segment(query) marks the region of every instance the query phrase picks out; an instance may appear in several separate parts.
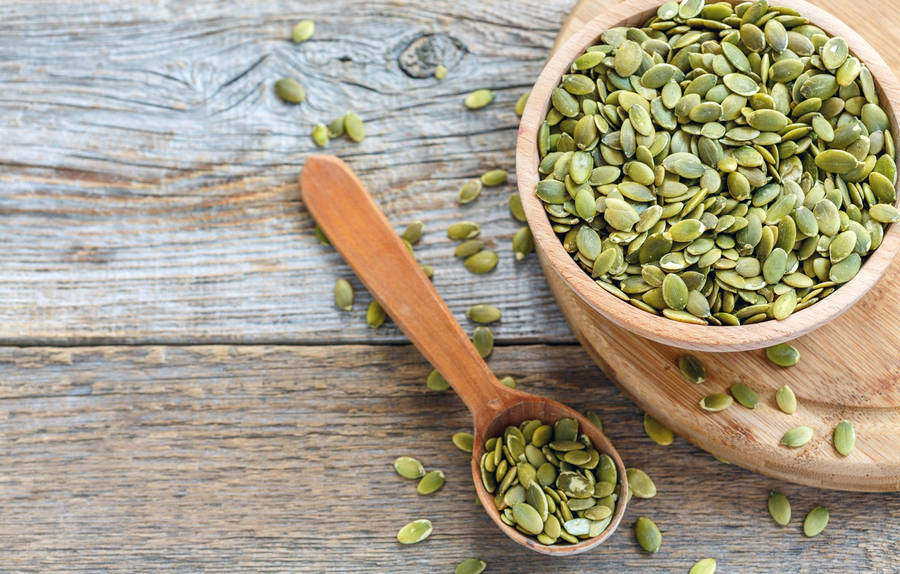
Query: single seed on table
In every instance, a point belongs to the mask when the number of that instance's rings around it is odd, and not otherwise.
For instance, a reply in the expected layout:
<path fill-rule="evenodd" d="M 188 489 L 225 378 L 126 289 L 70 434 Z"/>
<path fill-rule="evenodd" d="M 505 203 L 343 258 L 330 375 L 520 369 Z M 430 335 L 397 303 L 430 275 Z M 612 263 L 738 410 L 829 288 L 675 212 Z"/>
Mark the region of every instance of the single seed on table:
<path fill-rule="evenodd" d="M 330 138 L 328 128 L 323 124 L 317 124 L 312 131 L 311 136 L 316 146 L 321 148 L 325 147 L 329 144 Z"/>
<path fill-rule="evenodd" d="M 711 558 L 705 558 L 695 563 L 690 570 L 688 574 L 715 574 L 717 565 L 715 559 Z"/>
<path fill-rule="evenodd" d="M 341 278 L 336 281 L 334 288 L 334 296 L 335 304 L 341 309 L 348 311 L 352 310 L 354 299 L 354 293 L 351 284 L 345 279 Z"/>
<path fill-rule="evenodd" d="M 633 496 L 637 498 L 644 499 L 652 498 L 658 493 L 654 483 L 647 473 L 640 469 L 634 468 L 628 468 L 626 471 L 629 489 Z"/>
<path fill-rule="evenodd" d="M 343 136 L 345 132 L 344 124 L 345 120 L 345 116 L 341 116 L 332 120 L 328 125 L 329 138 L 337 138 Z"/>
<path fill-rule="evenodd" d="M 476 223 L 469 221 L 461 221 L 452 224 L 447 228 L 447 237 L 454 240 L 460 240 L 471 239 L 478 236 L 480 233 L 480 226 Z"/>
<path fill-rule="evenodd" d="M 523 225 L 514 235 L 512 243 L 514 254 L 517 261 L 521 261 L 523 259 L 529 254 L 533 252 L 535 247 L 534 242 L 533 235 L 529 227 Z"/>
<path fill-rule="evenodd" d="M 474 332 L 472 338 L 472 342 L 481 357 L 486 358 L 491 354 L 494 344 L 493 332 L 487 327 L 477 327 Z"/>
<path fill-rule="evenodd" d="M 643 417 L 643 426 L 647 435 L 655 442 L 660 445 L 665 446 L 672 444 L 674 438 L 674 434 L 650 415 L 649 413 L 645 413 Z"/>
<path fill-rule="evenodd" d="M 409 224 L 401 235 L 401 238 L 404 239 L 413 245 L 417 244 L 421 238 L 424 231 L 424 223 L 421 221 L 414 221 L 413 223 Z"/>
<path fill-rule="evenodd" d="M 420 542 L 428 537 L 432 533 L 433 527 L 431 521 L 424 519 L 420 519 L 409 523 L 400 529 L 397 535 L 398 541 L 403 544 L 412 544 Z"/>
<path fill-rule="evenodd" d="M 483 249 L 484 245 L 483 241 L 476 239 L 470 239 L 464 241 L 457 246 L 454 251 L 454 256 L 466 258 L 479 252 Z"/>
<path fill-rule="evenodd" d="M 479 304 L 471 307 L 467 310 L 466 315 L 468 319 L 474 322 L 482 324 L 489 324 L 498 321 L 501 317 L 501 313 L 500 309 L 494 306 L 485 304 Z"/>
<path fill-rule="evenodd" d="M 483 108 L 490 104 L 495 97 L 494 92 L 488 89 L 480 89 L 474 91 L 467 95 L 464 101 L 465 107 L 471 110 L 475 110 Z"/>
<path fill-rule="evenodd" d="M 498 186 L 506 183 L 508 176 L 508 171 L 501 169 L 494 169 L 483 174 L 480 179 L 481 183 L 485 186 L 490 187 Z"/>
<path fill-rule="evenodd" d="M 635 524 L 635 535 L 638 542 L 642 549 L 651 554 L 656 553 L 659 549 L 661 545 L 661 534 L 656 524 L 648 518 L 644 517 L 639 517 Z"/>
<path fill-rule="evenodd" d="M 475 200 L 481 193 L 483 185 L 481 179 L 476 179 L 474 180 L 469 180 L 463 185 L 458 194 L 457 201 L 460 204 L 467 204 Z"/>
<path fill-rule="evenodd" d="M 456 567 L 453 574 L 481 574 L 486 568 L 486 563 L 479 559 L 472 558 L 461 561 Z"/>
<path fill-rule="evenodd" d="M 704 410 L 712 412 L 718 412 L 727 409 L 733 403 L 733 399 L 730 395 L 723 393 L 712 393 L 703 398 L 699 403 L 701 408 Z"/>
<path fill-rule="evenodd" d="M 830 515 L 828 510 L 822 506 L 817 506 L 810 511 L 804 519 L 803 530 L 805 537 L 815 537 L 823 531 L 829 522 Z"/>
<path fill-rule="evenodd" d="M 465 267 L 470 271 L 477 274 L 483 274 L 488 273 L 494 269 L 498 262 L 498 255 L 494 251 L 484 250 L 467 257 L 464 263 Z"/>
<path fill-rule="evenodd" d="M 417 486 L 417 492 L 421 495 L 427 495 L 432 494 L 441 488 L 445 482 L 445 476 L 443 472 L 439 470 L 429 472 L 423 477 L 421 479 Z"/>
<path fill-rule="evenodd" d="M 459 432 L 452 435 L 452 441 L 457 448 L 464 452 L 473 452 L 473 448 L 474 438 L 472 434 L 467 432 Z"/>
<path fill-rule="evenodd" d="M 361 118 L 356 113 L 351 111 L 346 113 L 344 117 L 344 126 L 345 132 L 350 139 L 355 142 L 358 143 L 364 140 L 366 133 L 364 124 Z"/>
<path fill-rule="evenodd" d="M 411 479 L 417 479 L 423 477 L 425 474 L 425 470 L 421 462 L 414 458 L 406 456 L 400 456 L 394 462 L 394 467 L 397 474 L 404 478 Z"/>
<path fill-rule="evenodd" d="M 506 376 L 500 379 L 500 383 L 510 388 L 516 388 L 517 386 L 516 382 L 514 378 L 510 376 Z"/>
<path fill-rule="evenodd" d="M 518 99 L 515 105 L 515 111 L 518 116 L 521 116 L 524 112 L 525 107 L 527 104 L 530 94 L 530 92 L 524 92 Z"/>
<path fill-rule="evenodd" d="M 729 389 L 731 394 L 738 403 L 749 409 L 755 409 L 759 402 L 758 394 L 750 387 L 742 383 L 734 383 Z"/>
<path fill-rule="evenodd" d="M 432 278 L 434 273 L 434 270 L 433 266 L 425 264 L 420 264 L 420 267 L 427 278 L 431 279 Z"/>
<path fill-rule="evenodd" d="M 846 420 L 842 420 L 835 428 L 833 434 L 833 443 L 836 450 L 843 456 L 848 456 L 854 448 L 856 439 L 855 430 L 851 423 Z"/>
<path fill-rule="evenodd" d="M 790 367 L 796 365 L 800 357 L 799 351 L 788 343 L 780 343 L 766 349 L 765 353 L 767 358 L 773 363 L 781 367 Z"/>
<path fill-rule="evenodd" d="M 386 314 L 385 312 L 377 301 L 373 300 L 370 303 L 367 309 L 366 316 L 366 321 L 368 326 L 374 329 L 376 329 L 384 323 L 386 319 Z"/>
<path fill-rule="evenodd" d="M 813 431 L 810 427 L 804 426 L 798 426 L 786 432 L 783 436 L 780 442 L 783 445 L 792 448 L 798 448 L 803 446 L 809 442 L 813 435 Z"/>
<path fill-rule="evenodd" d="M 296 24 L 292 32 L 292 39 L 294 43 L 301 43 L 307 41 L 314 35 L 315 25 L 314 21 L 306 19 L 308 20 L 303 20 Z"/>
<path fill-rule="evenodd" d="M 787 414 L 792 414 L 796 412 L 797 406 L 797 399 L 792 389 L 788 385 L 784 385 L 776 391 L 775 399 L 776 397 L 776 403 L 781 411 Z"/>
<path fill-rule="evenodd" d="M 284 101 L 289 103 L 296 104 L 304 102 L 306 98 L 306 93 L 304 88 L 294 79 L 285 77 L 276 81 L 274 85 L 274 89 L 277 96 Z"/>
<path fill-rule="evenodd" d="M 509 207 L 511 215 L 517 220 L 523 222 L 527 221 L 521 199 L 520 195 L 517 193 L 511 193 L 509 199 Z"/>
<path fill-rule="evenodd" d="M 437 80 L 442 80 L 446 77 L 448 73 L 448 69 L 442 64 L 438 64 L 435 69 L 434 75 Z"/>
<path fill-rule="evenodd" d="M 437 391 L 442 391 L 450 389 L 450 385 L 436 369 L 433 369 L 426 378 L 426 385 L 430 390 Z"/>
<path fill-rule="evenodd" d="M 784 494 L 774 491 L 770 491 L 767 504 L 769 512 L 775 522 L 781 526 L 785 526 L 790 522 L 791 514 L 791 506 L 788 499 Z"/>
<path fill-rule="evenodd" d="M 699 384 L 705 382 L 706 378 L 706 372 L 704 366 L 696 356 L 686 354 L 679 357 L 678 360 L 678 366 L 681 373 L 687 380 Z"/>

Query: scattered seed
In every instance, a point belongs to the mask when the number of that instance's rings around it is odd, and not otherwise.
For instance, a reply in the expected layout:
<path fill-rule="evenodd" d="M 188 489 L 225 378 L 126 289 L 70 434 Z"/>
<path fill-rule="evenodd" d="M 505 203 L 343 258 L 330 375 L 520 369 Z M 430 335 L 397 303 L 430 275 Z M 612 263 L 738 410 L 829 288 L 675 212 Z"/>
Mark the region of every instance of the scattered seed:
<path fill-rule="evenodd" d="M 431 533 L 433 529 L 432 524 L 428 519 L 420 519 L 409 523 L 400 529 L 397 535 L 398 541 L 402 544 L 414 544 L 420 542 L 428 537 Z"/>
<path fill-rule="evenodd" d="M 478 236 L 480 233 L 480 226 L 476 223 L 469 221 L 461 221 L 452 224 L 447 228 L 447 237 L 454 240 L 460 240 L 471 239 Z"/>
<path fill-rule="evenodd" d="M 643 417 L 643 424 L 646 434 L 655 442 L 660 445 L 665 446 L 672 444 L 674 437 L 673 432 L 661 424 L 648 413 L 645 413 Z"/>
<path fill-rule="evenodd" d="M 729 389 L 731 394 L 738 403 L 749 409 L 755 409 L 759 402 L 759 398 L 757 393 L 753 389 L 746 385 L 741 383 L 734 383 Z"/>
<path fill-rule="evenodd" d="M 712 558 L 705 558 L 695 563 L 690 570 L 688 574 L 715 574 L 717 565 L 716 560 Z"/>
<path fill-rule="evenodd" d="M 491 354 L 494 346 L 494 341 L 493 334 L 489 328 L 481 326 L 475 329 L 472 338 L 472 342 L 481 357 L 486 358 Z"/>
<path fill-rule="evenodd" d="M 509 206 L 510 212 L 515 219 L 522 222 L 526 222 L 526 218 L 520 195 L 517 193 L 512 193 L 509 197 Z"/>
<path fill-rule="evenodd" d="M 445 482 L 445 476 L 443 472 L 439 470 L 435 470 L 427 473 L 424 477 L 422 477 L 417 486 L 417 492 L 421 495 L 430 495 L 441 489 Z"/>
<path fill-rule="evenodd" d="M 681 373 L 687 380 L 699 384 L 705 382 L 706 378 L 706 373 L 705 368 L 698 358 L 692 355 L 686 355 L 679 356 L 678 362 L 678 366 Z"/>
<path fill-rule="evenodd" d="M 788 385 L 784 385 L 776 391 L 775 399 L 778 406 L 781 411 L 787 414 L 794 414 L 796 411 L 798 403 L 794 392 Z"/>
<path fill-rule="evenodd" d="M 341 278 L 336 281 L 334 288 L 334 300 L 337 307 L 346 311 L 352 310 L 354 299 L 354 293 L 351 284 L 346 280 Z"/>
<path fill-rule="evenodd" d="M 639 517 L 635 524 L 635 534 L 638 542 L 642 549 L 649 553 L 653 554 L 657 552 L 661 545 L 661 534 L 656 524 L 650 519 L 646 517 Z"/>
<path fill-rule="evenodd" d="M 306 98 L 306 92 L 301 84 L 292 78 L 282 78 L 274 83 L 274 89 L 277 96 L 284 101 L 289 103 L 296 104 L 304 102 Z"/>
<path fill-rule="evenodd" d="M 364 124 L 360 117 L 354 112 L 348 112 L 344 117 L 344 128 L 347 135 L 354 142 L 358 143 L 364 140 L 366 133 Z"/>
<path fill-rule="evenodd" d="M 515 257 L 517 261 L 524 259 L 527 255 L 533 252 L 535 247 L 532 233 L 529 227 L 523 226 L 518 229 L 513 238 L 512 245 Z"/>
<path fill-rule="evenodd" d="M 518 99 L 515 105 L 515 111 L 518 116 L 522 116 L 529 97 L 531 92 L 524 92 Z"/>
<path fill-rule="evenodd" d="M 479 252 L 483 249 L 484 245 L 483 241 L 476 239 L 470 239 L 464 241 L 457 246 L 454 251 L 454 256 L 459 257 L 466 258 Z"/>
<path fill-rule="evenodd" d="M 514 378 L 510 376 L 506 376 L 500 379 L 500 383 L 510 388 L 516 388 L 517 386 L 516 382 Z"/>
<path fill-rule="evenodd" d="M 603 425 L 602 421 L 600 417 L 596 412 L 592 411 L 588 411 L 583 414 L 600 432 L 603 432 Z"/>
<path fill-rule="evenodd" d="M 781 444 L 791 448 L 798 448 L 803 446 L 809 442 L 813 435 L 813 431 L 810 427 L 804 426 L 798 426 L 786 432 L 781 439 Z"/>
<path fill-rule="evenodd" d="M 448 75 L 448 69 L 444 65 L 440 64 L 435 67 L 435 78 L 438 80 L 442 80 Z"/>
<path fill-rule="evenodd" d="M 790 367 L 796 365 L 800 358 L 800 354 L 798 350 L 792 346 L 786 343 L 781 343 L 766 349 L 766 357 L 773 363 L 782 367 Z"/>
<path fill-rule="evenodd" d="M 498 321 L 501 317 L 501 310 L 493 305 L 479 304 L 471 307 L 467 310 L 466 315 L 468 319 L 474 322 L 482 324 L 489 324 Z"/>
<path fill-rule="evenodd" d="M 825 507 L 817 506 L 810 511 L 804 519 L 803 530 L 805 537 L 814 537 L 820 534 L 828 524 L 830 516 L 829 512 Z"/>
<path fill-rule="evenodd" d="M 315 23 L 311 20 L 304 20 L 296 24 L 292 33 L 292 39 L 294 43 L 301 43 L 307 41 L 313 36 L 315 28 Z"/>
<path fill-rule="evenodd" d="M 479 89 L 468 94 L 464 101 L 464 106 L 471 110 L 475 110 L 483 108 L 490 104 L 493 100 L 495 96 L 494 92 L 488 89 Z"/>
<path fill-rule="evenodd" d="M 457 200 L 460 205 L 467 204 L 475 200 L 481 193 L 483 185 L 481 180 L 469 180 L 463 185 L 458 194 Z"/>
<path fill-rule="evenodd" d="M 375 330 L 384 323 L 386 319 L 386 314 L 377 301 L 373 300 L 370 303 L 367 309 L 366 318 L 367 325 Z"/>
<path fill-rule="evenodd" d="M 494 169 L 483 174 L 480 179 L 482 184 L 485 186 L 490 187 L 498 186 L 506 183 L 508 176 L 508 171 L 501 169 Z"/>
<path fill-rule="evenodd" d="M 423 235 L 424 229 L 424 223 L 421 221 L 415 221 L 407 226 L 401 236 L 404 239 L 413 245 L 417 244 Z"/>
<path fill-rule="evenodd" d="M 426 385 L 430 390 L 437 391 L 444 391 L 450 389 L 450 385 L 436 369 L 433 369 L 426 378 Z"/>
<path fill-rule="evenodd" d="M 727 409 L 733 403 L 733 399 L 731 395 L 723 393 L 712 393 L 703 398 L 700 402 L 700 407 L 704 410 L 712 412 L 718 412 Z"/>
<path fill-rule="evenodd" d="M 791 516 L 791 506 L 789 501 L 784 494 L 774 491 L 770 491 L 767 504 L 769 512 L 775 522 L 782 526 L 786 526 L 790 522 Z"/>
<path fill-rule="evenodd" d="M 626 471 L 629 489 L 632 495 L 637 498 L 644 499 L 652 498 L 656 496 L 657 490 L 655 485 L 651 478 L 643 470 L 635 468 L 628 468 Z"/>
<path fill-rule="evenodd" d="M 317 124 L 313 129 L 311 136 L 314 142 L 317 146 L 321 148 L 325 147 L 329 144 L 330 138 L 328 128 L 323 124 Z"/>
<path fill-rule="evenodd" d="M 479 559 L 472 558 L 461 561 L 456 567 L 453 574 L 481 574 L 486 568 L 486 563 Z"/>
<path fill-rule="evenodd" d="M 394 462 L 395 472 L 404 478 L 411 479 L 417 479 L 423 477 L 425 474 L 425 470 L 421 462 L 414 458 L 406 456 L 400 456 Z"/>
<path fill-rule="evenodd" d="M 835 427 L 833 434 L 833 443 L 836 450 L 843 456 L 848 456 L 854 449 L 856 438 L 855 430 L 851 423 L 847 420 L 843 420 Z"/>
<path fill-rule="evenodd" d="M 459 432 L 452 435 L 452 441 L 461 451 L 470 453 L 473 452 L 473 448 L 474 438 L 472 434 L 467 432 Z"/>
<path fill-rule="evenodd" d="M 494 251 L 484 250 L 468 257 L 464 263 L 466 268 L 470 271 L 477 274 L 483 274 L 488 273 L 494 269 L 498 262 L 498 256 Z"/>

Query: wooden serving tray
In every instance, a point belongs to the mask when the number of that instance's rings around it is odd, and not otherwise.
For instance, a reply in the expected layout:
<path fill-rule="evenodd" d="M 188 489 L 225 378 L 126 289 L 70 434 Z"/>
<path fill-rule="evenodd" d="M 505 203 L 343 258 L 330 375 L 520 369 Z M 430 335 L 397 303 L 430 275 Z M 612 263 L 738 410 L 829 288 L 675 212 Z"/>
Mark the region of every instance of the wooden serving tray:
<path fill-rule="evenodd" d="M 827 488 L 863 491 L 900 491 L 900 260 L 896 260 L 886 274 L 862 301 L 827 325 L 792 342 L 802 352 L 799 364 L 786 370 L 770 364 L 761 350 L 737 353 L 695 353 L 707 367 L 708 381 L 700 386 L 686 381 L 680 374 L 675 363 L 682 351 L 639 337 L 591 313 L 581 312 L 583 305 L 551 270 L 545 275 L 571 327 L 586 350 L 628 397 L 680 436 L 711 453 L 750 470 L 792 482 Z M 707 393 L 725 392 L 733 382 L 744 382 L 760 393 L 760 404 L 753 411 L 736 404 L 720 413 L 706 413 L 697 404 Z M 585 23 L 616 2 L 612 0 L 580 0 L 557 37 L 557 46 Z M 854 8 L 854 16 L 869 19 L 854 26 L 883 54 L 894 54 L 886 36 L 879 34 L 885 16 Z M 851 421 L 857 432 L 856 449 L 847 457 L 842 457 L 832 448 L 832 430 L 843 418 Z M 815 430 L 814 440 L 798 450 L 778 446 L 784 431 L 805 424 Z M 796 413 L 788 416 L 776 408 L 774 391 L 786 383 L 795 391 L 800 405 Z M 821 1 L 822 7 L 831 10 L 848 5 L 840 0 Z"/>

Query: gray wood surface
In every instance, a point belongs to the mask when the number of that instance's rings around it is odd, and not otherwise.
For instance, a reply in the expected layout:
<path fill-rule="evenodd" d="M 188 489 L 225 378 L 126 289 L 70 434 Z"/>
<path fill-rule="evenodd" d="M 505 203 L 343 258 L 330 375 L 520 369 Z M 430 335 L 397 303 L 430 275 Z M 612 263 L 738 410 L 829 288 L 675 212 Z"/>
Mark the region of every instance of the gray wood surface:
<path fill-rule="evenodd" d="M 504 537 L 475 503 L 467 456 L 449 441 L 452 433 L 469 429 L 470 419 L 455 394 L 429 392 L 422 382 L 429 369 L 417 352 L 409 346 L 229 346 L 37 348 L 0 349 L 0 362 L 6 367 L 0 385 L 0 569 L 43 571 L 85 569 L 207 571 L 389 572 L 406 573 L 451 572 L 456 561 L 475 556 L 488 561 L 490 573 L 551 572 L 687 572 L 696 559 L 715 556 L 723 573 L 896 573 L 900 496 L 829 492 L 785 484 L 718 462 L 679 439 L 670 447 L 659 447 L 643 434 L 640 412 L 604 379 L 578 346 L 521 346 L 497 349 L 489 362 L 498 374 L 515 375 L 522 388 L 598 412 L 627 465 L 646 469 L 660 491 L 655 499 L 633 500 L 620 529 L 609 542 L 590 553 L 570 559 L 554 559 L 527 552 Z M 445 470 L 447 485 L 432 497 L 417 496 L 414 483 L 395 475 L 391 462 L 399 455 L 418 456 L 428 468 Z M 637 547 L 631 529 L 638 516 L 650 516 L 664 533 L 661 552 L 651 557 Z M 786 529 L 773 524 L 765 508 L 769 489 L 784 491 L 793 504 L 794 518 Z M 432 519 L 435 533 L 421 545 L 400 546 L 395 532 L 410 519 Z M 818 503 L 831 509 L 831 524 L 819 538 L 807 539 L 801 533 L 802 516 Z"/>
<path fill-rule="evenodd" d="M 513 103 L 534 82 L 572 1 L 519 0 L 515 3 L 466 1 L 404 2 L 233 2 L 182 0 L 167 2 L 57 1 L 0 3 L 0 126 L 0 269 L 0 342 L 226 342 L 403 341 L 397 328 L 369 331 L 362 320 L 364 304 L 349 318 L 331 312 L 331 289 L 336 278 L 350 273 L 337 254 L 318 245 L 299 197 L 298 175 L 305 157 L 316 150 L 309 136 L 313 126 L 354 109 L 366 122 L 368 137 L 360 146 L 343 139 L 328 147 L 356 168 L 398 230 L 416 218 L 426 222 L 427 232 L 418 250 L 420 261 L 436 266 L 435 284 L 459 317 L 469 305 L 487 300 L 504 306 L 505 321 L 496 331 L 501 341 L 573 340 L 547 290 L 535 259 L 515 263 L 509 241 L 518 227 L 505 206 L 515 182 L 485 191 L 479 201 L 461 209 L 454 199 L 463 182 L 497 166 L 513 170 L 517 121 Z M 454 244 L 444 234 L 449 223 L 464 218 L 481 222 L 488 244 L 499 248 L 502 262 L 489 277 L 470 275 L 452 255 Z M 309 101 L 296 107 L 281 102 L 272 92 L 272 82 L 288 74 L 305 84 Z M 496 103 L 475 113 L 461 105 L 468 91 L 485 86 L 497 91 Z M 292 25 L 303 16 L 318 21 L 314 39 L 298 47 L 289 41 Z M 438 60 L 451 69 L 443 83 L 432 77 Z"/>

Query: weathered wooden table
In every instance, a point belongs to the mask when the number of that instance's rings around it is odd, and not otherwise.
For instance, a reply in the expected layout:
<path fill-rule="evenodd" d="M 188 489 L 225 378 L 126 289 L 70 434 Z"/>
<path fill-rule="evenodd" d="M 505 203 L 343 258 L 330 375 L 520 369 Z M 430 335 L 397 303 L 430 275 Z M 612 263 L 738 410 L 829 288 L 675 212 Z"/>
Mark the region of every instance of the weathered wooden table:
<path fill-rule="evenodd" d="M 720 463 L 680 439 L 668 448 L 655 445 L 642 433 L 641 413 L 619 394 L 576 344 L 547 290 L 534 257 L 515 263 L 508 243 L 517 226 L 505 208 L 512 185 L 487 189 L 476 203 L 460 208 L 454 202 L 460 183 L 492 167 L 512 168 L 516 121 L 512 104 L 535 78 L 572 1 L 290 2 L 221 3 L 213 0 L 155 2 L 8 0 L 0 5 L 0 270 L 0 571 L 172 570 L 177 571 L 448 572 L 464 557 L 482 557 L 492 572 L 686 572 L 696 559 L 715 556 L 722 572 L 898 572 L 900 496 L 849 494 L 792 486 Z M 656 499 L 633 501 L 622 528 L 608 544 L 585 556 L 559 561 L 526 553 L 502 536 L 474 503 L 466 456 L 451 445 L 450 434 L 468 427 L 468 416 L 454 394 L 428 392 L 423 383 L 429 367 L 393 325 L 368 330 L 363 317 L 368 298 L 360 288 L 352 314 L 334 309 L 331 292 L 335 278 L 350 276 L 337 254 L 316 242 L 296 184 L 313 125 L 357 109 L 370 133 L 360 146 L 337 140 L 328 148 L 352 163 L 397 227 L 419 218 L 428 228 L 416 255 L 436 268 L 435 284 L 462 321 L 468 305 L 487 301 L 504 309 L 491 367 L 516 377 L 522 388 L 599 412 L 627 464 L 647 469 L 660 489 Z M 502 253 L 498 269 L 490 276 L 471 276 L 453 256 L 445 225 L 462 217 L 482 222 L 485 238 Z M 392 470 L 391 461 L 408 453 L 447 473 L 447 485 L 436 496 L 422 497 Z M 629 528 L 641 514 L 654 518 L 664 534 L 663 547 L 655 557 L 639 551 Z M 310 100 L 294 108 L 275 99 L 270 84 L 283 74 L 302 77 Z M 889 25 L 860 32 L 884 39 L 898 24 L 894 0 L 846 4 L 847 17 L 880 9 Z M 435 533 L 423 544 L 403 548 L 395 542 L 396 529 L 417 516 L 432 519 Z M 791 497 L 795 517 L 788 528 L 777 527 L 765 512 L 766 493 L 775 487 Z M 798 525 L 816 503 L 830 507 L 832 523 L 820 537 L 806 540 Z M 462 109 L 462 95 L 479 86 L 497 90 L 497 102 L 475 114 Z M 299 47 L 286 40 L 294 23 L 305 16 L 317 20 L 315 39 Z M 443 83 L 431 77 L 439 61 L 451 68 Z M 883 55 L 897 66 L 897 51 Z"/>

